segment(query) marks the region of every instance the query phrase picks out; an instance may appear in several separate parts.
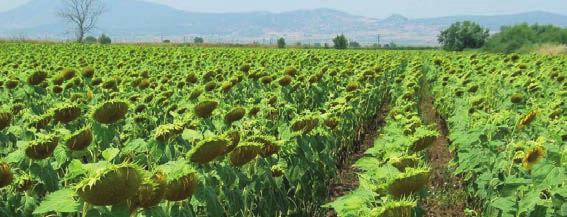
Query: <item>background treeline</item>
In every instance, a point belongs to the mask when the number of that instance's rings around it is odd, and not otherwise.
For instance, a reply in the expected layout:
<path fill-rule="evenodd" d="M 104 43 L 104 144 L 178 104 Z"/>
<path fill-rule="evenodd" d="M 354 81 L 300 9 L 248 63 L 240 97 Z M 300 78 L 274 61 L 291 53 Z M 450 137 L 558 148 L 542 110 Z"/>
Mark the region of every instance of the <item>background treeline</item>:
<path fill-rule="evenodd" d="M 545 44 L 563 44 L 563 45 L 567 44 L 567 29 L 549 25 L 535 25 L 521 24 L 519 25 L 502 27 L 501 32 L 497 33 L 488 39 L 484 47 L 485 50 L 493 52 L 499 52 L 508 53 L 522 51 L 529 51 L 537 48 Z"/>
<path fill-rule="evenodd" d="M 480 49 L 491 52 L 505 53 L 522 52 L 532 52 L 556 54 L 560 53 L 567 54 L 567 28 L 563 28 L 551 25 L 540 25 L 536 24 L 532 25 L 525 24 L 521 24 L 510 26 L 502 26 L 500 32 L 490 35 L 488 29 L 476 23 L 468 21 L 454 23 L 440 33 L 438 40 L 443 49 L 451 51 L 460 51 L 468 49 Z"/>

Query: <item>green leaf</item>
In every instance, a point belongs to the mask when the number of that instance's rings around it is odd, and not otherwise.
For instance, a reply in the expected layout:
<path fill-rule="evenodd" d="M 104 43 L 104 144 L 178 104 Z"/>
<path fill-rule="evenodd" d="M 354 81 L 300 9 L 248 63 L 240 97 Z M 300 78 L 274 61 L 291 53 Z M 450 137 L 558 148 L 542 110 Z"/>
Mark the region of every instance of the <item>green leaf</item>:
<path fill-rule="evenodd" d="M 354 164 L 355 167 L 364 171 L 367 171 L 377 167 L 381 164 L 380 160 L 376 159 L 378 158 L 370 157 L 364 157 L 360 159 Z"/>
<path fill-rule="evenodd" d="M 26 157 L 24 151 L 21 149 L 19 149 L 15 151 L 9 154 L 8 154 L 6 158 L 4 158 L 4 161 L 10 163 L 17 163 L 25 159 Z"/>
<path fill-rule="evenodd" d="M 364 189 L 360 189 L 360 188 L 347 195 L 343 196 L 332 202 L 321 206 L 324 208 L 331 208 L 335 210 L 339 216 L 351 217 L 360 216 L 364 216 L 369 213 L 371 208 L 370 203 L 374 201 L 374 198 L 378 195 L 370 190 Z"/>
<path fill-rule="evenodd" d="M 129 206 L 125 203 L 120 203 L 122 204 L 117 204 L 112 206 L 111 209 L 111 213 L 113 217 L 129 217 L 130 215 L 128 207 Z"/>
<path fill-rule="evenodd" d="M 76 196 L 75 192 L 71 189 L 63 189 L 52 193 L 46 196 L 46 197 L 35 210 L 32 214 L 40 214 L 49 212 L 70 213 L 76 212 L 80 211 L 80 203 L 75 200 L 73 196 Z"/>
<path fill-rule="evenodd" d="M 182 137 L 183 139 L 190 142 L 197 140 L 201 140 L 203 137 L 200 132 L 191 129 L 187 129 L 183 131 Z"/>
<path fill-rule="evenodd" d="M 53 161 L 52 164 L 53 168 L 57 170 L 58 169 L 69 159 L 67 156 L 66 150 L 65 150 L 64 146 L 60 146 L 62 145 L 58 146 L 57 146 L 55 150 L 53 155 L 55 159 L 54 163 Z"/>
<path fill-rule="evenodd" d="M 79 176 L 84 175 L 87 173 L 86 169 L 84 168 L 82 162 L 76 159 L 73 159 L 68 166 L 68 171 L 65 177 L 66 181 L 67 180 L 73 179 Z"/>
<path fill-rule="evenodd" d="M 491 204 L 491 206 L 501 210 L 503 213 L 504 214 L 508 214 L 514 210 L 515 203 L 511 197 L 498 197 L 500 198 L 496 198 Z"/>
<path fill-rule="evenodd" d="M 109 149 L 105 149 L 102 153 L 102 155 L 105 160 L 110 162 L 111 161 L 117 156 L 120 151 L 119 149 L 115 148 L 107 148 Z"/>

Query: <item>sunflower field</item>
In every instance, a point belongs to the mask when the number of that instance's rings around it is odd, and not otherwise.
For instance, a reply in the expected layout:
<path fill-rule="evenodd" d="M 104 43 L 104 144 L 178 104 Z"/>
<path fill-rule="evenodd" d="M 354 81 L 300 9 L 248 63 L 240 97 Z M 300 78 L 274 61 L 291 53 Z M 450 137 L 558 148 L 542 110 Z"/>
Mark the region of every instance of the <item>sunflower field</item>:
<path fill-rule="evenodd" d="M 565 116 L 567 93 L 567 58 L 430 51 L 352 51 L 240 48 L 200 48 L 118 45 L 34 44 L 0 43 L 0 216 L 87 216 L 92 217 L 127 216 L 325 216 L 330 208 L 340 216 L 419 216 L 420 198 L 426 197 L 431 170 L 424 152 L 440 134 L 436 127 L 423 121 L 417 105 L 424 92 L 431 94 L 438 112 L 447 119 L 454 176 L 462 176 L 466 184 L 466 193 L 482 202 L 481 216 L 567 216 L 567 120 Z M 337 164 L 343 156 L 353 152 L 354 139 L 386 104 L 390 104 L 385 126 L 375 142 L 355 164 L 360 184 L 357 189 L 333 201 L 329 200 L 329 184 L 339 171 Z"/>

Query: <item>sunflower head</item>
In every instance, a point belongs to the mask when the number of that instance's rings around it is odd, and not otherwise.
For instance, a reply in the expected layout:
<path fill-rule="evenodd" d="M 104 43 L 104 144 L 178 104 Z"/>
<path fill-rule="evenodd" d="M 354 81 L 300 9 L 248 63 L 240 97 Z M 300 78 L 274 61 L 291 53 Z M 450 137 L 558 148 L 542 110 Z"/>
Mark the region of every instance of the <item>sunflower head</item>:
<path fill-rule="evenodd" d="M 38 139 L 29 143 L 27 147 L 25 148 L 25 152 L 28 157 L 33 160 L 42 160 L 47 158 L 51 156 L 53 153 L 57 145 L 58 145 L 59 139 L 57 136 L 53 135 L 43 135 Z"/>
<path fill-rule="evenodd" d="M 238 167 L 240 167 L 250 162 L 256 158 L 262 151 L 262 149 L 264 146 L 263 144 L 255 142 L 244 142 L 246 143 L 241 143 L 231 152 L 230 153 L 229 158 L 231 165 Z"/>
<path fill-rule="evenodd" d="M 511 96 L 511 102 L 515 104 L 519 104 L 523 102 L 524 100 L 524 96 L 520 93 L 516 93 Z"/>
<path fill-rule="evenodd" d="M 400 199 L 402 200 L 394 200 L 385 202 L 382 206 L 371 211 L 370 216 L 373 217 L 411 217 L 412 215 L 412 209 L 416 207 L 418 202 L 414 201 L 405 199 Z"/>
<path fill-rule="evenodd" d="M 7 186 L 11 184 L 13 180 L 13 176 L 10 165 L 6 163 L 2 162 L 0 164 L 0 188 L 6 187 Z"/>
<path fill-rule="evenodd" d="M 208 100 L 207 100 L 199 102 L 194 108 L 194 111 L 197 116 L 203 118 L 210 118 L 213 112 L 218 106 L 218 102 L 216 101 Z"/>
<path fill-rule="evenodd" d="M 88 177 L 84 178 L 76 187 L 77 193 L 81 199 L 93 205 L 102 206 L 112 205 L 124 202 L 136 194 L 144 179 L 142 170 L 137 165 L 126 163 L 118 165 L 113 165 L 109 163 L 94 164 L 93 169 L 88 172 Z"/>
<path fill-rule="evenodd" d="M 359 88 L 360 84 L 356 81 L 352 81 L 348 83 L 346 87 L 346 89 L 349 93 L 350 92 L 356 91 Z"/>
<path fill-rule="evenodd" d="M 140 186 L 136 194 L 127 201 L 132 211 L 138 208 L 150 208 L 158 205 L 164 197 L 167 186 L 167 176 L 160 170 L 158 170 L 152 174 L 154 175 L 146 175 L 144 181 Z"/>
<path fill-rule="evenodd" d="M 231 140 L 225 136 L 218 136 L 216 137 L 208 138 L 201 141 L 196 144 L 196 146 L 191 149 L 187 154 L 191 161 L 197 163 L 201 164 L 205 164 L 216 159 L 218 157 L 226 153 L 227 147 L 231 144 Z"/>
<path fill-rule="evenodd" d="M 54 119 L 59 122 L 65 124 L 73 121 L 80 117 L 82 113 L 80 107 L 76 105 L 72 104 L 61 104 L 53 109 Z"/>
<path fill-rule="evenodd" d="M 531 170 L 535 164 L 536 164 L 545 157 L 545 150 L 543 147 L 538 145 L 538 146 L 531 148 L 525 155 L 522 161 L 522 166 L 527 170 Z"/>
<path fill-rule="evenodd" d="M 5 82 L 5 86 L 6 88 L 11 90 L 16 88 L 19 85 L 20 81 L 16 79 L 11 79 Z"/>
<path fill-rule="evenodd" d="M 183 132 L 183 127 L 181 124 L 177 124 L 173 123 L 175 124 L 166 124 L 158 126 L 155 131 L 154 137 L 157 141 L 164 142 L 169 141 L 167 140 L 173 139 Z"/>
<path fill-rule="evenodd" d="M 225 123 L 230 125 L 232 123 L 242 119 L 245 115 L 246 114 L 246 110 L 242 107 L 236 107 L 226 114 L 224 118 Z"/>
<path fill-rule="evenodd" d="M 396 177 L 392 178 L 389 180 L 387 189 L 390 195 L 394 196 L 395 198 L 399 198 L 408 196 L 419 191 L 429 183 L 430 168 L 406 168 L 404 172 L 400 174 Z"/>
<path fill-rule="evenodd" d="M 257 143 L 262 144 L 262 149 L 260 153 L 261 156 L 266 158 L 271 156 L 279 152 L 281 148 L 280 142 L 275 140 L 277 139 L 276 138 L 272 136 L 266 135 L 257 135 L 250 138 L 249 137 L 249 141 Z"/>
<path fill-rule="evenodd" d="M 279 85 L 283 87 L 283 86 L 287 86 L 291 83 L 292 79 L 293 78 L 289 75 L 286 75 L 282 77 L 278 80 Z"/>
<path fill-rule="evenodd" d="M 80 130 L 79 130 L 69 137 L 66 142 L 66 146 L 71 150 L 76 151 L 83 150 L 91 144 L 93 140 L 93 136 L 92 131 L 90 127 L 86 127 Z"/>
<path fill-rule="evenodd" d="M 538 114 L 538 111 L 532 111 L 530 112 L 522 117 L 522 118 L 518 123 L 516 126 L 516 130 L 521 130 L 526 126 L 533 122 L 536 118 Z"/>
<path fill-rule="evenodd" d="M 93 77 L 95 72 L 94 68 L 90 67 L 85 67 L 87 68 L 84 68 L 82 72 L 82 76 L 86 78 L 91 78 Z"/>
<path fill-rule="evenodd" d="M 12 118 L 12 113 L 3 111 L 0 111 L 0 131 L 6 128 L 10 125 Z"/>
<path fill-rule="evenodd" d="M 164 198 L 169 201 L 181 201 L 190 198 L 196 191 L 198 186 L 199 178 L 196 171 L 190 165 L 185 162 L 181 161 L 171 161 L 166 164 L 159 167 L 165 173 L 167 182 Z"/>
<path fill-rule="evenodd" d="M 44 71 L 34 71 L 27 79 L 28 84 L 35 86 L 38 85 L 47 79 L 47 73 Z"/>
<path fill-rule="evenodd" d="M 115 123 L 119 121 L 125 117 L 128 111 L 129 105 L 127 101 L 119 100 L 111 100 L 98 105 L 95 109 L 92 115 L 93 119 L 103 124 L 111 124 Z"/>
<path fill-rule="evenodd" d="M 222 91 L 226 93 L 230 91 L 234 85 L 234 83 L 230 81 L 225 81 L 221 83 L 221 87 Z"/>

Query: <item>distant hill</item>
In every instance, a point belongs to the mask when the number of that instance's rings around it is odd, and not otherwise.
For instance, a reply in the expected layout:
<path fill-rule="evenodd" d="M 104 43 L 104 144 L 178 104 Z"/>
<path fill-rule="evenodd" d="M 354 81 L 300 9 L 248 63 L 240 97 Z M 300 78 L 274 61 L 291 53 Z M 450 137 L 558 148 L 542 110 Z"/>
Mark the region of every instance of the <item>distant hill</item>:
<path fill-rule="evenodd" d="M 379 33 L 382 42 L 394 42 L 404 44 L 434 45 L 439 31 L 454 22 L 465 20 L 476 21 L 497 32 L 501 25 L 509 25 L 524 22 L 567 26 L 567 16 L 544 12 L 531 12 L 519 14 L 488 16 L 457 16 L 421 19 L 409 19 L 401 15 L 395 15 L 382 19 L 358 16 L 335 10 L 325 8 L 310 10 L 300 10 L 281 13 L 259 12 L 233 13 L 203 13 L 183 11 L 159 4 L 135 0 L 107 0 L 106 5 L 107 11 L 100 19 L 97 30 L 93 34 L 107 33 L 118 41 L 156 41 L 167 38 L 177 42 L 197 36 L 203 36 L 207 41 L 230 42 L 275 42 L 276 38 L 283 36 L 291 42 L 300 41 L 305 43 L 326 42 L 336 34 L 345 33 L 348 37 L 364 43 L 372 43 L 376 41 Z M 60 1 L 48 0 L 33 0 L 23 5 L 8 11 L 0 13 L 0 37 L 16 37 L 62 39 L 71 37 L 67 30 L 69 26 L 56 16 L 58 9 L 62 7 Z"/>

